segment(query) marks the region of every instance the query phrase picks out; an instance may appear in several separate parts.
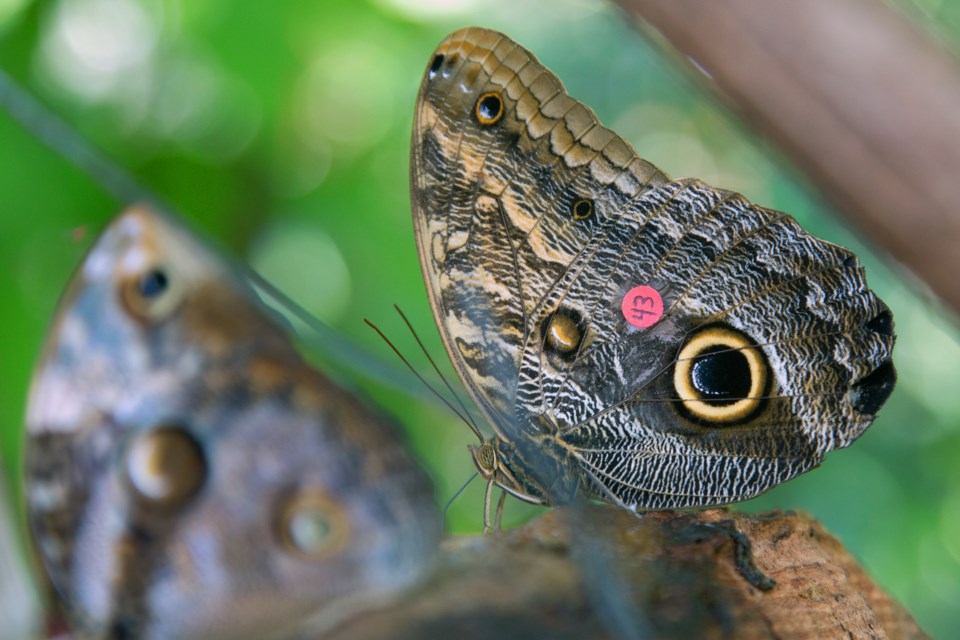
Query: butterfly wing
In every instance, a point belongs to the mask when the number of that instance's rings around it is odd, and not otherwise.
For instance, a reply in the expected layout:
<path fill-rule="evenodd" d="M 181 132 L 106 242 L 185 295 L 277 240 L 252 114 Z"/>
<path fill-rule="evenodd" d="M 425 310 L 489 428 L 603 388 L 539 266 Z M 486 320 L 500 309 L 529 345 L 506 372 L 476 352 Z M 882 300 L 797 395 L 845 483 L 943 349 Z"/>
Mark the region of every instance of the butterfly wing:
<path fill-rule="evenodd" d="M 547 289 L 576 257 L 577 246 L 588 241 L 592 224 L 562 231 L 542 225 L 542 213 L 549 208 L 571 207 L 586 185 L 594 183 L 596 174 L 615 181 L 624 201 L 667 177 L 634 154 L 627 144 L 601 125 L 591 110 L 567 97 L 559 80 L 508 37 L 493 31 L 471 27 L 449 35 L 437 49 L 422 83 L 416 107 L 411 159 L 411 192 L 416 236 L 424 277 L 437 323 L 453 363 L 475 400 L 497 429 L 513 421 L 521 350 L 531 332 L 530 316 Z M 477 119 L 482 95 L 499 96 L 501 112 L 491 127 Z M 570 162 L 560 162 L 560 150 L 569 155 Z"/>
<path fill-rule="evenodd" d="M 600 125 L 591 110 L 568 96 L 559 81 L 528 52 L 502 34 L 472 27 L 452 34 L 438 47 L 421 86 L 414 132 L 412 189 L 421 261 L 438 324 L 460 374 L 505 438 L 550 436 L 557 449 L 579 464 L 593 494 L 631 506 L 660 508 L 724 503 L 755 495 L 819 463 L 825 451 L 848 444 L 867 427 L 893 387 L 892 324 L 888 310 L 867 287 L 856 258 L 846 250 L 806 235 L 791 217 L 752 205 L 741 196 L 689 180 L 673 181 L 641 158 L 620 138 Z M 663 307 L 652 327 L 628 322 L 625 298 L 639 286 L 655 292 Z"/>
<path fill-rule="evenodd" d="M 891 390 L 895 376 L 890 360 L 894 340 L 889 310 L 867 287 L 862 270 L 850 252 L 807 235 L 790 217 L 754 206 L 736 194 L 725 193 L 696 182 L 678 182 L 659 188 L 637 200 L 632 219 L 644 221 L 632 230 L 618 222 L 616 231 L 598 237 L 577 266 L 578 275 L 559 282 L 545 299 L 535 322 L 550 323 L 551 315 L 577 313 L 584 336 L 574 355 L 561 359 L 548 340 L 528 340 L 520 379 L 558 423 L 559 437 L 606 494 L 629 506 L 664 508 L 723 503 L 748 498 L 819 464 L 825 452 L 849 444 L 867 428 Z M 650 285 L 662 295 L 664 311 L 659 323 L 643 330 L 630 324 L 622 311 L 622 301 L 636 285 Z M 689 361 L 710 375 L 732 377 L 734 382 L 718 380 L 736 395 L 720 401 L 698 401 Z M 698 350 L 698 341 L 719 335 L 719 346 Z M 636 237 L 656 237 L 656 242 L 639 242 Z"/>
<path fill-rule="evenodd" d="M 171 218 L 141 207 L 119 216 L 97 241 L 79 269 L 61 304 L 34 377 L 27 412 L 26 499 L 35 542 L 53 583 L 69 607 L 75 625 L 98 637 L 277 638 L 327 615 L 370 602 L 410 582 L 425 570 L 440 533 L 430 482 L 408 452 L 390 421 L 331 383 L 301 360 L 288 336 L 232 266 Z"/>

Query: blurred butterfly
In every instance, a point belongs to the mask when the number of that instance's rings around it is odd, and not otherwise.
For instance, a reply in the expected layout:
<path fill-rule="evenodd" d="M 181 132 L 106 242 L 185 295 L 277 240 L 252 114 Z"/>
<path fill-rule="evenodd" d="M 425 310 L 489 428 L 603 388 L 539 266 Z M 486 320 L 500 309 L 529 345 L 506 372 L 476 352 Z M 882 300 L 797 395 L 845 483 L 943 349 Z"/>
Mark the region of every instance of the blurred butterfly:
<path fill-rule="evenodd" d="M 401 440 L 392 421 L 332 383 L 300 358 L 287 331 L 260 301 L 242 273 L 173 218 L 146 207 L 134 207 L 114 220 L 97 240 L 76 273 L 61 302 L 35 372 L 27 410 L 26 479 L 28 513 L 36 548 L 73 625 L 86 636 L 119 638 L 282 638 L 312 632 L 353 611 L 373 604 L 415 581 L 427 569 L 441 533 L 430 481 Z"/>
<path fill-rule="evenodd" d="M 870 425 L 895 384 L 893 319 L 888 309 L 868 288 L 857 258 L 845 249 L 810 236 L 788 215 L 751 204 L 743 196 L 690 179 L 672 180 L 599 122 L 592 110 L 567 95 L 560 81 L 530 53 L 501 33 L 471 27 L 448 35 L 432 56 L 418 94 L 412 140 L 411 195 L 420 261 L 435 319 L 458 374 L 496 434 L 470 451 L 487 487 L 486 526 L 490 524 L 490 490 L 495 486 L 531 504 L 558 504 L 582 494 L 635 510 L 719 505 L 753 497 L 818 465 L 828 451 L 849 445 Z"/>

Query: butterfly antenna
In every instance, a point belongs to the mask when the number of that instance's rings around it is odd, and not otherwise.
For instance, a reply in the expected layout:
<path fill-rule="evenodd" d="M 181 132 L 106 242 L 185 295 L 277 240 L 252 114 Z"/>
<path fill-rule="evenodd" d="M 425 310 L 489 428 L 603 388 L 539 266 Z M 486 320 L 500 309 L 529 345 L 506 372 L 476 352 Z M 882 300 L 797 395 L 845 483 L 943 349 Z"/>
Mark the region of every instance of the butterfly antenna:
<path fill-rule="evenodd" d="M 2 69 L 0 69 L 0 106 L 25 129 L 72 164 L 87 174 L 118 201 L 122 203 L 145 202 L 164 207 L 164 203 L 154 194 L 144 187 L 131 175 L 93 146 L 80 134 L 18 83 Z"/>
<path fill-rule="evenodd" d="M 368 319 L 364 318 L 364 322 L 374 330 L 387 345 L 391 348 L 409 370 L 415 375 L 420 382 L 436 396 L 439 400 L 465 423 L 478 437 L 482 442 L 483 438 L 475 424 L 466 417 L 449 401 L 444 397 L 418 372 L 379 328 Z"/>
<path fill-rule="evenodd" d="M 479 473 L 475 471 L 467 481 L 459 488 L 454 493 L 444 506 L 442 512 L 444 520 L 446 520 L 446 516 L 449 509 L 453 503 L 474 480 L 478 477 Z"/>
<path fill-rule="evenodd" d="M 299 335 L 309 343 L 323 351 L 324 357 L 343 365 L 348 369 L 405 393 L 439 405 L 433 395 L 426 393 L 420 385 L 412 383 L 407 375 L 398 367 L 390 365 L 364 348 L 350 340 L 313 315 L 303 307 L 240 260 L 233 259 L 229 262 L 243 273 L 246 278 L 265 302 L 283 317 L 292 317 L 301 323 L 303 330 L 298 331 Z M 343 386 L 350 386 L 346 380 L 337 380 Z"/>
<path fill-rule="evenodd" d="M 413 336 L 421 350 L 434 370 L 458 404 L 465 415 L 469 417 L 472 429 L 482 443 L 484 440 L 479 429 L 473 420 L 468 408 L 441 371 L 419 337 L 416 331 L 407 317 L 401 310 L 398 305 L 394 304 L 393 306 L 404 322 Z"/>

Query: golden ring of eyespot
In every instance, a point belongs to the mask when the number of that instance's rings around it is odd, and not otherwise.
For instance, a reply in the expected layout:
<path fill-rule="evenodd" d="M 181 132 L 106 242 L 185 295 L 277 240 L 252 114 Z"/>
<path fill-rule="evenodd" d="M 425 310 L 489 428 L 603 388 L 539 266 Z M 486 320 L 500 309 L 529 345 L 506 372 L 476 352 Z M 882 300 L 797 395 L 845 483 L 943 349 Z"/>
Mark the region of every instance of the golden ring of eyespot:
<path fill-rule="evenodd" d="M 135 437 L 126 453 L 126 472 L 129 482 L 141 499 L 158 506 L 166 507 L 181 506 L 196 494 L 204 484 L 207 474 L 207 463 L 198 442 L 183 428 L 172 426 L 158 426 Z"/>
<path fill-rule="evenodd" d="M 281 510 L 278 523 L 279 536 L 284 546 L 301 556 L 311 560 L 320 560 L 336 554 L 345 548 L 350 538 L 351 528 L 347 513 L 340 504 L 322 492 L 310 491 L 298 494 L 289 499 Z"/>
<path fill-rule="evenodd" d="M 585 198 L 581 198 L 576 201 L 571 208 L 572 213 L 574 220 L 582 220 L 590 217 L 594 211 L 593 201 Z"/>
<path fill-rule="evenodd" d="M 679 353 L 675 364 L 673 381 L 676 394 L 693 417 L 709 422 L 728 424 L 749 418 L 759 407 L 764 397 L 768 376 L 768 366 L 761 351 L 748 337 L 734 330 L 715 326 L 704 329 L 688 340 Z M 727 353 L 734 351 L 742 356 L 746 366 L 744 372 L 750 376 L 748 390 L 736 400 L 717 400 L 706 396 L 696 388 L 694 380 L 694 368 L 698 362 L 711 355 Z"/>
<path fill-rule="evenodd" d="M 182 292 L 178 283 L 163 266 L 156 265 L 137 273 L 124 276 L 120 282 L 120 299 L 125 309 L 134 317 L 145 322 L 157 322 L 169 316 L 179 305 Z"/>
<path fill-rule="evenodd" d="M 489 126 L 494 124 L 500 120 L 504 113 L 504 108 L 502 99 L 498 93 L 493 92 L 489 92 L 480 96 L 476 102 L 475 113 L 477 119 L 481 125 Z"/>

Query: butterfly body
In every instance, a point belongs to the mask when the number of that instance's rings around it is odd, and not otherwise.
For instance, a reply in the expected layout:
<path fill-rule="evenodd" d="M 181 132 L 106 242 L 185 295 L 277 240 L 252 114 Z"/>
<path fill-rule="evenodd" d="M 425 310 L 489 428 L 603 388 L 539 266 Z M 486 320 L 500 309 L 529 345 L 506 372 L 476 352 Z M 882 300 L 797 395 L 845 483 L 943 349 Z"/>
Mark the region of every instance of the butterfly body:
<path fill-rule="evenodd" d="M 580 492 L 634 509 L 661 509 L 722 504 L 749 498 L 818 465 L 827 451 L 848 445 L 869 426 L 894 385 L 892 318 L 886 306 L 870 291 L 855 255 L 805 233 L 789 215 L 754 205 L 740 195 L 692 179 L 674 180 L 641 158 L 586 107 L 566 94 L 560 81 L 523 48 L 498 32 L 471 27 L 451 34 L 433 53 L 417 101 L 412 147 L 411 184 L 415 228 L 425 281 L 444 344 L 469 392 L 494 428 L 495 438 L 473 452 L 477 468 L 488 481 L 527 501 L 556 504 Z"/>
<path fill-rule="evenodd" d="M 90 637 L 194 638 L 284 638 L 313 627 L 314 621 L 368 604 L 412 582 L 426 570 L 440 533 L 430 482 L 403 445 L 390 421 L 326 379 L 302 360 L 287 332 L 233 267 L 170 217 L 137 207 L 118 217 L 95 243 L 64 296 L 34 378 L 27 413 L 26 479 L 28 512 L 37 550 L 78 631 Z"/>

